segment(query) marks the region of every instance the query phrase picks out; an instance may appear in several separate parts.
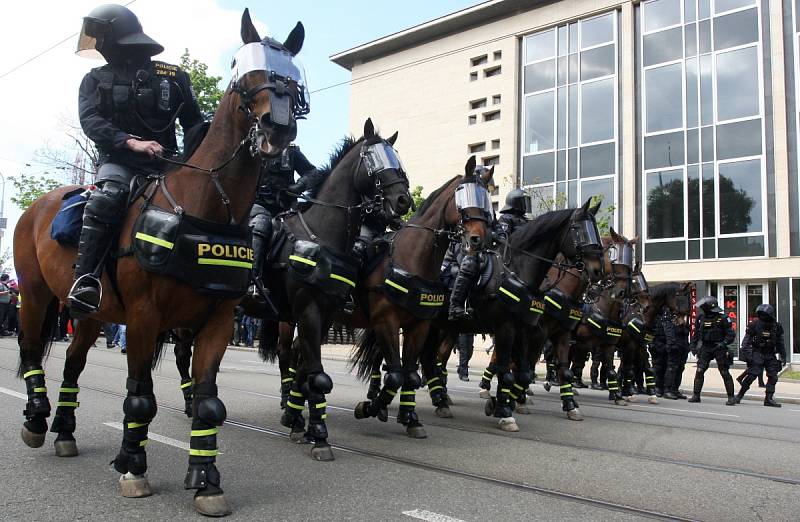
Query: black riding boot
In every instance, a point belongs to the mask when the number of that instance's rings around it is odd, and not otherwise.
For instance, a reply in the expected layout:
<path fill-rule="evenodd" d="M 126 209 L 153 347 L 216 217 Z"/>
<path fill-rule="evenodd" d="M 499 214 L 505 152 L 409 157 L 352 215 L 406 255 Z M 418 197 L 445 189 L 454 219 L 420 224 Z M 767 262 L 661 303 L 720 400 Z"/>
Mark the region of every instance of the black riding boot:
<path fill-rule="evenodd" d="M 673 400 L 677 400 L 678 398 L 676 391 L 675 380 L 676 370 L 673 368 L 668 366 L 664 374 L 664 385 L 663 398 Z"/>
<path fill-rule="evenodd" d="M 603 390 L 602 386 L 598 382 L 599 375 L 600 361 L 592 361 L 590 369 L 591 389 L 596 390 Z"/>
<path fill-rule="evenodd" d="M 700 397 L 704 381 L 704 374 L 701 372 L 696 372 L 693 389 L 693 394 L 688 400 L 688 402 L 697 403 L 702 402 Z"/>
<path fill-rule="evenodd" d="M 772 392 L 766 392 L 766 394 L 764 402 L 764 406 L 775 407 L 781 407 L 782 405 L 774 400 L 774 393 Z"/>
<path fill-rule="evenodd" d="M 725 404 L 731 406 L 737 404 L 734 392 L 734 388 L 733 379 L 729 372 L 726 370 L 723 372 L 721 372 L 728 398 Z"/>
<path fill-rule="evenodd" d="M 89 216 L 85 216 L 81 233 L 75 270 L 75 281 L 68 297 L 69 307 L 74 318 L 80 318 L 95 312 L 99 307 L 102 293 L 100 279 L 93 275 L 109 245 L 112 235 L 110 228 L 107 224 L 100 222 Z"/>
<path fill-rule="evenodd" d="M 254 260 L 253 261 L 253 278 L 260 281 L 263 280 L 263 269 L 265 261 L 266 251 L 268 246 L 269 238 L 263 236 L 257 233 L 252 233 L 252 243 Z"/>
<path fill-rule="evenodd" d="M 460 265 L 459 272 L 455 280 L 450 299 L 448 319 L 452 321 L 468 316 L 468 312 L 466 309 L 466 299 L 474 283 L 474 280 L 478 273 L 478 263 L 476 255 L 465 255 Z"/>

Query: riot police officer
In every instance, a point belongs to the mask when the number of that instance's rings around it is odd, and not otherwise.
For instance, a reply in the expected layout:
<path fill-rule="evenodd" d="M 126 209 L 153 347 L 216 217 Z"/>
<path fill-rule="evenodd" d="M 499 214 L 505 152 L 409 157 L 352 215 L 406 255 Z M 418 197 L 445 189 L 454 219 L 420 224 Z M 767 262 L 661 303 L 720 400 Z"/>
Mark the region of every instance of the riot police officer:
<path fill-rule="evenodd" d="M 774 307 L 769 304 L 760 304 L 756 310 L 757 317 L 746 326 L 746 333 L 741 346 L 740 358 L 748 363 L 747 374 L 741 382 L 741 387 L 736 397 L 736 402 L 739 403 L 751 385 L 765 368 L 767 375 L 766 392 L 764 406 L 781 407 L 774 399 L 775 386 L 778 380 L 778 373 L 786 363 L 786 356 L 783 335 L 783 326 L 776 320 Z"/>
<path fill-rule="evenodd" d="M 529 221 L 525 216 L 531 212 L 531 207 L 530 198 L 522 189 L 514 189 L 506 196 L 505 205 L 500 211 L 500 215 L 497 222 L 496 232 L 508 238 L 519 226 Z"/>
<path fill-rule="evenodd" d="M 256 278 L 261 281 L 266 253 L 273 232 L 272 219 L 275 215 L 289 209 L 297 196 L 307 191 L 313 192 L 324 180 L 324 174 L 315 167 L 304 155 L 296 145 L 290 145 L 276 157 L 266 159 L 263 164 L 256 200 L 251 211 L 250 218 L 254 255 L 253 273 Z M 293 180 L 295 171 L 300 175 L 298 181 Z"/>
<path fill-rule="evenodd" d="M 735 333 L 730 318 L 724 315 L 723 311 L 719 306 L 716 298 L 708 296 L 698 301 L 697 306 L 701 312 L 697 317 L 694 334 L 690 343 L 691 352 L 698 356 L 697 367 L 694 383 L 693 395 L 688 402 L 700 402 L 700 396 L 704 380 L 704 373 L 708 368 L 711 360 L 715 359 L 724 383 L 728 398 L 726 405 L 736 405 L 733 380 L 729 372 L 729 368 L 732 361 L 727 346 L 735 340 Z M 702 344 L 698 350 L 698 343 Z"/>
<path fill-rule="evenodd" d="M 96 182 L 97 189 L 92 191 L 85 208 L 75 271 L 75 281 L 68 298 L 73 317 L 80 317 L 98 310 L 101 294 L 100 277 L 102 270 L 101 264 L 125 215 L 130 183 L 134 175 L 158 173 L 165 167 L 158 157 L 177 150 L 175 123 L 178 119 L 185 132 L 204 121 L 193 93 L 188 75 L 176 66 L 151 60 L 152 56 L 162 53 L 163 47 L 144 33 L 136 16 L 124 6 L 108 4 L 95 8 L 84 18 L 78 44 L 78 54 L 89 57 L 100 56 L 106 60 L 106 65 L 93 69 L 84 77 L 79 89 L 79 117 L 83 131 L 95 144 L 99 153 L 99 165 Z"/>
<path fill-rule="evenodd" d="M 669 353 L 667 363 L 667 370 L 665 374 L 665 384 L 664 397 L 668 399 L 680 399 L 684 400 L 689 398 L 681 392 L 680 387 L 686 363 L 690 352 L 689 345 L 690 330 L 688 313 L 679 315 L 675 324 L 675 344 L 673 349 Z"/>
<path fill-rule="evenodd" d="M 656 395 L 659 397 L 663 396 L 666 391 L 671 390 L 672 372 L 669 376 L 671 382 L 667 383 L 667 373 L 670 366 L 670 355 L 676 351 L 675 338 L 674 317 L 669 307 L 663 306 L 656 318 L 654 332 L 654 340 L 649 346 L 656 382 L 655 387 Z M 673 361 L 672 366 L 677 366 Z M 673 398 L 671 395 L 666 398 Z"/>

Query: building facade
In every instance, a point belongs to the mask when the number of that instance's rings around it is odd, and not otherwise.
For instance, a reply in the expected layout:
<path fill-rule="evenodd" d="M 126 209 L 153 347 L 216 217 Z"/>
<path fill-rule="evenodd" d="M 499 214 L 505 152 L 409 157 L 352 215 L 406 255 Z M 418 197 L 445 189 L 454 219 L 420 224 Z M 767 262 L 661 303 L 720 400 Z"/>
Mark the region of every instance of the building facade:
<path fill-rule="evenodd" d="M 397 145 L 414 185 L 422 185 L 426 194 L 462 170 L 468 156 L 475 154 L 481 163 L 496 165 L 497 203 L 515 186 L 527 187 L 539 201 L 558 206 L 574 206 L 590 197 L 600 197 L 616 229 L 628 237 L 639 237 L 638 254 L 648 281 L 695 281 L 699 295 L 715 294 L 735 324 L 740 337 L 759 303 L 774 303 L 795 359 L 800 359 L 800 186 L 798 181 L 800 108 L 800 0 L 491 0 L 331 56 L 333 61 L 352 71 L 350 129 L 357 136 L 368 116 L 388 133 L 401 131 Z"/>

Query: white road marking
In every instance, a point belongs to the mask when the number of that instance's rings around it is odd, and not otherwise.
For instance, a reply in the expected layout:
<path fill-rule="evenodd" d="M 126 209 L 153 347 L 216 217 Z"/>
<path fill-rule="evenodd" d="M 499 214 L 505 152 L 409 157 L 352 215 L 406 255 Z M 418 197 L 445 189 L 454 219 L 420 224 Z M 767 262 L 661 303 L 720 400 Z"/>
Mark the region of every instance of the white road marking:
<path fill-rule="evenodd" d="M 462 520 L 433 512 L 425 510 L 415 509 L 416 510 L 402 512 L 403 515 L 413 518 L 423 520 L 430 522 L 466 522 Z"/>
<path fill-rule="evenodd" d="M 701 414 L 718 416 L 733 417 L 739 418 L 741 416 L 733 414 L 728 414 L 716 413 L 698 410 L 688 410 L 672 408 L 661 407 L 641 405 L 633 403 L 629 405 L 640 408 L 646 408 L 655 409 L 661 411 L 673 411 L 685 413 Z"/>
<path fill-rule="evenodd" d="M 28 400 L 27 395 L 2 387 L 0 387 L 0 393 L 2 393 L 24 400 Z"/>
<path fill-rule="evenodd" d="M 188 443 L 151 432 L 148 432 L 148 439 L 163 443 L 187 451 L 191 448 Z M 123 429 L 123 424 L 116 422 L 105 422 L 104 425 L 122 431 Z"/>

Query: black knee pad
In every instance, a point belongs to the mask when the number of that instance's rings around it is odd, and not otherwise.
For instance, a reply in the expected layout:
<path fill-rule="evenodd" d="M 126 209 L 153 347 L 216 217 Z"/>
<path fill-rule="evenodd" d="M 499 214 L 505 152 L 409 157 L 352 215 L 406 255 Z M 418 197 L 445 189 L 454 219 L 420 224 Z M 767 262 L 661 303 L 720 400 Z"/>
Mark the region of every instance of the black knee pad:
<path fill-rule="evenodd" d="M 561 384 L 568 384 L 573 382 L 574 376 L 573 372 L 569 369 L 568 368 L 564 370 L 563 375 L 564 382 Z"/>
<path fill-rule="evenodd" d="M 508 387 L 512 386 L 514 383 L 514 377 L 511 372 L 507 370 L 503 372 L 498 372 L 498 380 L 501 385 Z"/>
<path fill-rule="evenodd" d="M 417 389 L 421 388 L 422 384 L 422 379 L 417 371 L 413 371 L 406 374 L 404 383 L 404 387 L 416 390 Z"/>
<path fill-rule="evenodd" d="M 269 238 L 272 233 L 272 222 L 269 216 L 265 212 L 251 217 L 249 224 L 254 235 L 257 235 L 263 238 Z"/>
<path fill-rule="evenodd" d="M 516 380 L 519 385 L 525 388 L 533 382 L 533 375 L 532 371 L 524 371 L 526 372 L 521 372 L 517 374 Z"/>
<path fill-rule="evenodd" d="M 384 376 L 384 383 L 385 387 L 392 390 L 396 390 L 402 386 L 404 381 L 404 377 L 402 373 L 398 371 L 388 371 Z"/>
<path fill-rule="evenodd" d="M 127 202 L 128 194 L 129 190 L 127 186 L 113 181 L 106 181 L 100 189 L 92 191 L 90 197 L 85 206 L 85 214 L 90 217 L 102 223 L 110 225 L 117 225 L 123 218 L 125 213 L 120 211 Z"/>
<path fill-rule="evenodd" d="M 153 395 L 135 395 L 129 394 L 126 398 L 123 404 L 123 411 L 127 417 L 136 422 L 148 422 L 154 418 L 157 412 L 157 404 Z"/>
<path fill-rule="evenodd" d="M 227 416 L 226 408 L 221 400 L 217 397 L 204 397 L 200 398 L 196 398 L 197 402 L 197 418 L 211 425 L 217 426 L 221 426 L 224 422 Z"/>
<path fill-rule="evenodd" d="M 332 379 L 325 372 L 319 372 L 308 376 L 308 388 L 311 393 L 320 394 L 327 394 L 331 392 L 333 387 Z"/>

